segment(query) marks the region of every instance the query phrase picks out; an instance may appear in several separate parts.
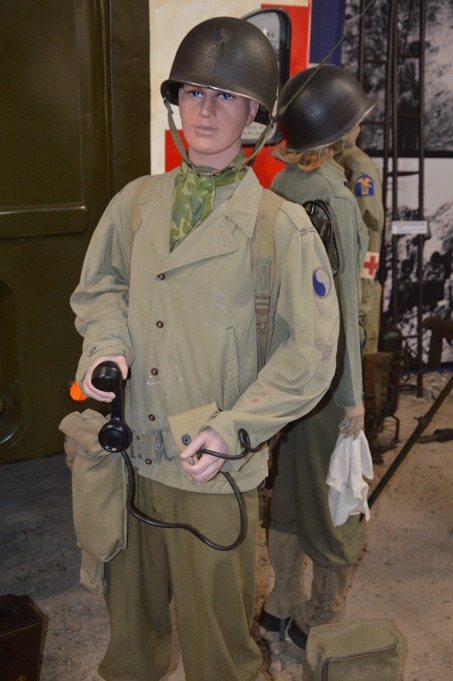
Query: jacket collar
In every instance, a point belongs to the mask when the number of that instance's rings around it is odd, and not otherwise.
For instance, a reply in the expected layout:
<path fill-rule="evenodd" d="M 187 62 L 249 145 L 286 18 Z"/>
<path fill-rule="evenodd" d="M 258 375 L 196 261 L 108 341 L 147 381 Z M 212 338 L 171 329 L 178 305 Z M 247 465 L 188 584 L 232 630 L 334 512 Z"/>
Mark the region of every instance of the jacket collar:
<path fill-rule="evenodd" d="M 253 234 L 258 210 L 263 190 L 253 170 L 248 167 L 246 175 L 239 184 L 230 201 L 225 204 L 225 215 L 239 227 L 249 239 Z"/>
<path fill-rule="evenodd" d="M 170 254 L 169 249 L 169 230 L 174 181 L 179 169 L 177 168 L 163 175 L 156 176 L 145 189 L 140 198 L 139 203 L 145 225 L 153 225 L 146 232 L 162 262 L 170 268 L 177 267 L 209 257 L 236 250 L 240 247 L 233 235 L 233 226 L 239 227 L 248 238 L 252 237 L 263 190 L 253 170 L 249 168 L 246 175 L 239 183 L 230 199 L 216 208 L 196 230 L 199 237 L 196 244 L 196 253 L 191 246 L 193 240 L 184 241 Z M 165 226 L 159 229 L 159 225 Z"/>
<path fill-rule="evenodd" d="M 344 172 L 344 168 L 333 158 L 330 158 L 321 168 L 321 170 L 324 169 L 326 175 L 329 176 L 329 174 L 335 176 L 337 180 L 338 180 L 347 186 L 347 183 Z"/>

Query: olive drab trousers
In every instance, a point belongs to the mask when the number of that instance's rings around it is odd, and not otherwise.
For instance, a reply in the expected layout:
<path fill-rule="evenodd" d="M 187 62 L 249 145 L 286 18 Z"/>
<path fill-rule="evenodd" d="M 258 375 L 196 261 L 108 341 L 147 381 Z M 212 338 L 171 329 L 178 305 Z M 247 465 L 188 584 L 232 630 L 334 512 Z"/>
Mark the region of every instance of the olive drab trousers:
<path fill-rule="evenodd" d="M 166 673 L 170 664 L 172 633 L 169 605 L 173 596 L 186 681 L 263 681 L 261 652 L 250 635 L 253 614 L 255 581 L 255 552 L 259 515 L 257 490 L 242 493 L 246 512 L 246 535 L 239 547 L 229 551 L 220 551 L 207 546 L 189 532 L 181 529 L 165 529 L 149 526 L 129 516 L 128 547 L 105 566 L 108 591 L 105 598 L 111 621 L 111 638 L 107 652 L 99 667 L 100 676 L 109 681 L 159 681 Z M 234 541 L 239 531 L 239 511 L 235 494 L 208 494 L 183 491 L 137 475 L 136 505 L 150 517 L 167 522 L 183 522 L 194 527 L 215 543 L 227 545 Z"/>

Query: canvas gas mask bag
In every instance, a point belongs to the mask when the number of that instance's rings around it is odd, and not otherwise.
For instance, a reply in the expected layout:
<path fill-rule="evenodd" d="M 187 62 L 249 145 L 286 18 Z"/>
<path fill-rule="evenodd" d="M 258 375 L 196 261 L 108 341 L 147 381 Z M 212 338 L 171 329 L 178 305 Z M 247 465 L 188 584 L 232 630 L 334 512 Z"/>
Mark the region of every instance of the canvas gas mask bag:
<path fill-rule="evenodd" d="M 97 411 L 88 409 L 81 413 L 73 412 L 66 416 L 59 425 L 59 429 L 65 434 L 64 448 L 66 453 L 68 466 L 72 472 L 73 519 L 78 548 L 81 550 L 80 583 L 89 590 L 96 593 L 105 593 L 106 587 L 104 580 L 104 563 L 110 560 L 127 545 L 127 511 L 126 506 L 127 484 L 127 476 L 121 453 L 111 453 L 104 450 L 99 443 L 98 436 L 100 429 L 109 420 Z"/>

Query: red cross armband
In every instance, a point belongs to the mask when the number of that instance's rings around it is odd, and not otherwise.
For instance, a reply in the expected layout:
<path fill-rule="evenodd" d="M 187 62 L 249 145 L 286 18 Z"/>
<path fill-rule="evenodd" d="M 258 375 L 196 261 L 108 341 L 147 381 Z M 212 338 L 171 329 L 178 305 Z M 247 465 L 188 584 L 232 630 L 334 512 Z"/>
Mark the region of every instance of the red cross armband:
<path fill-rule="evenodd" d="M 372 252 L 367 252 L 366 256 L 361 273 L 360 272 L 360 277 L 366 279 L 374 279 L 376 271 L 378 267 L 380 254 Z"/>

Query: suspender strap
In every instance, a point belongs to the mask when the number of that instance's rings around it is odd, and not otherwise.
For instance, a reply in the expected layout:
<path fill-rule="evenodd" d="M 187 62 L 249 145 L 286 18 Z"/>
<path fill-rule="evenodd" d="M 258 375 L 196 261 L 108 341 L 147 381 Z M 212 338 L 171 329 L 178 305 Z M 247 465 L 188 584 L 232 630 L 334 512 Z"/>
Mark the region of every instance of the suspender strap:
<path fill-rule="evenodd" d="M 264 188 L 258 212 L 255 229 L 251 242 L 251 256 L 252 270 L 255 287 L 255 301 L 257 336 L 258 354 L 258 371 L 264 366 L 268 337 L 270 304 L 270 300 L 274 276 L 275 262 L 275 248 L 274 244 L 275 224 L 278 212 L 283 201 L 282 197 Z"/>

